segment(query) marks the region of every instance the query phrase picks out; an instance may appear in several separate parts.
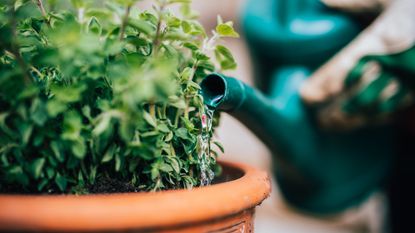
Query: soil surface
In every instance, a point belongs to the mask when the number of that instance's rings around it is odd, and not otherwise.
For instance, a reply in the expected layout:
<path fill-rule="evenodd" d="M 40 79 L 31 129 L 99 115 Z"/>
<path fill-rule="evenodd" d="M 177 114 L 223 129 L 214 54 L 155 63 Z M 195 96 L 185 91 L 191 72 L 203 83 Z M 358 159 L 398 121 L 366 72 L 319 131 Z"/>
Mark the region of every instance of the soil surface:
<path fill-rule="evenodd" d="M 136 187 L 130 183 L 110 178 L 98 177 L 94 185 L 86 185 L 86 192 L 80 192 L 86 194 L 95 194 L 122 193 L 135 192 L 139 192 L 143 191 Z M 0 184 L 0 194 L 20 194 L 31 195 L 47 194 L 45 195 L 52 194 L 65 194 L 58 190 L 49 190 L 46 192 L 40 193 L 35 190 L 25 190 L 19 185 L 14 185 Z"/>
<path fill-rule="evenodd" d="M 104 193 L 114 193 L 135 192 L 141 192 L 138 188 L 134 186 L 130 183 L 124 182 L 114 179 L 106 178 L 102 177 L 98 179 L 97 179 L 94 185 L 91 185 L 87 186 L 89 193 L 95 193 L 93 194 Z"/>

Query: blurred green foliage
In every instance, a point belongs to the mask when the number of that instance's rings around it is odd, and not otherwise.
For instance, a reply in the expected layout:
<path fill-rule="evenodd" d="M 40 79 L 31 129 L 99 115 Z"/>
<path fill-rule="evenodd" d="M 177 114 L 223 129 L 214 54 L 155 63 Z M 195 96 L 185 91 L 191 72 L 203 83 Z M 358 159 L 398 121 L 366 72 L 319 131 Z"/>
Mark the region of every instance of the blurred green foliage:
<path fill-rule="evenodd" d="M 205 111 L 198 84 L 205 75 L 216 70 L 215 65 L 207 54 L 213 50 L 221 69 L 235 68 L 236 64 L 228 49 L 216 43 L 221 37 L 238 35 L 233 29 L 231 22 L 222 23 L 222 19 L 210 38 L 197 20 L 197 13 L 191 10 L 189 0 L 156 0 L 152 10 L 140 10 L 135 5 L 135 0 L 102 1 L 58 0 L 41 1 L 17 0 L 2 0 L 0 7 L 0 192 L 88 193 L 88 188 L 100 178 L 116 179 L 130 184 L 142 191 L 167 189 L 188 188 L 199 185 L 200 168 L 198 158 L 199 148 L 196 137 L 201 133 L 200 115 Z M 174 15 L 169 9 L 171 4 L 180 4 L 181 16 Z M 212 149 L 210 167 L 216 166 L 217 153 Z M 216 115 L 214 123 L 219 119 Z"/>

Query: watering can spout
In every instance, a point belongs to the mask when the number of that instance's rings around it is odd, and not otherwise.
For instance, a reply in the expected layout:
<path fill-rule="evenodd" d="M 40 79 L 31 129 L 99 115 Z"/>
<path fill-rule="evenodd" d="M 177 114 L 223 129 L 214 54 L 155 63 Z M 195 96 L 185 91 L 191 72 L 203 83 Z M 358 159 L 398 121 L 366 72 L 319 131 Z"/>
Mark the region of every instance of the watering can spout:
<path fill-rule="evenodd" d="M 309 74 L 299 69 L 285 69 L 274 76 L 279 83 L 281 88 L 277 88 L 267 96 L 236 79 L 215 73 L 208 75 L 201 83 L 201 93 L 204 98 L 204 103 L 210 108 L 227 112 L 246 126 L 269 148 L 273 156 L 273 170 L 281 191 L 286 200 L 298 208 L 303 210 L 322 214 L 331 213 L 342 210 L 363 200 L 383 182 L 383 178 L 388 171 L 391 155 L 394 149 L 394 132 L 390 126 L 367 128 L 345 133 L 325 131 L 319 128 L 313 118 L 310 109 L 305 106 L 298 94 L 298 88 Z"/>
<path fill-rule="evenodd" d="M 259 91 L 245 84 L 240 80 L 222 75 L 217 73 L 212 73 L 203 80 L 200 85 L 202 90 L 201 93 L 204 99 L 204 103 L 210 108 L 228 113 L 234 117 L 246 126 L 252 131 L 273 151 L 276 141 L 279 141 L 274 132 L 278 131 L 278 127 L 276 125 L 283 121 L 281 121 L 277 110 L 270 99 L 265 96 Z"/>
<path fill-rule="evenodd" d="M 231 111 L 237 109 L 241 106 L 244 101 L 246 97 L 245 88 L 244 84 L 238 80 L 215 73 L 212 73 L 205 78 L 201 83 L 202 93 L 204 99 L 204 103 L 210 108 L 223 111 Z"/>

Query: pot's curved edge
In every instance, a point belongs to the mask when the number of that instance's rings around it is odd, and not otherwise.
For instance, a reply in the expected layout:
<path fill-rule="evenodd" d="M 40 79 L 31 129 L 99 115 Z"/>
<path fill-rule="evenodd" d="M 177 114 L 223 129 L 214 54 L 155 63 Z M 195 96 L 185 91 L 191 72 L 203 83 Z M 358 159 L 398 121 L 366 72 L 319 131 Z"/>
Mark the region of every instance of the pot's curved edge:
<path fill-rule="evenodd" d="M 268 197 L 271 191 L 270 179 L 267 173 L 243 164 L 231 162 L 220 162 L 226 167 L 241 169 L 245 173 L 241 178 L 231 181 L 191 190 L 175 190 L 152 193 L 136 193 L 87 195 L 83 196 L 67 195 L 40 196 L 10 195 L 0 195 L 0 230 L 17 229 L 23 230 L 38 229 L 48 231 L 93 231 L 108 230 L 162 228 L 172 226 L 185 225 L 232 215 L 254 207 Z"/>

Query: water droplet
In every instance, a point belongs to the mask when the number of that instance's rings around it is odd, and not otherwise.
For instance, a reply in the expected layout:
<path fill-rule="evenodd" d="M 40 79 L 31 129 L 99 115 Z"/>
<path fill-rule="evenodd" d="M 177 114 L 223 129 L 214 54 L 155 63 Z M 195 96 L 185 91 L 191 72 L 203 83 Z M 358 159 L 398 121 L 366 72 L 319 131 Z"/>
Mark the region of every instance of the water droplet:
<path fill-rule="evenodd" d="M 210 168 L 210 135 L 212 128 L 212 122 L 213 118 L 214 110 L 207 107 L 205 107 L 204 112 L 201 117 L 202 132 L 198 139 L 200 151 L 198 156 L 200 163 L 200 180 L 201 186 L 205 186 L 210 184 L 214 177 L 214 172 Z"/>

